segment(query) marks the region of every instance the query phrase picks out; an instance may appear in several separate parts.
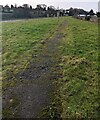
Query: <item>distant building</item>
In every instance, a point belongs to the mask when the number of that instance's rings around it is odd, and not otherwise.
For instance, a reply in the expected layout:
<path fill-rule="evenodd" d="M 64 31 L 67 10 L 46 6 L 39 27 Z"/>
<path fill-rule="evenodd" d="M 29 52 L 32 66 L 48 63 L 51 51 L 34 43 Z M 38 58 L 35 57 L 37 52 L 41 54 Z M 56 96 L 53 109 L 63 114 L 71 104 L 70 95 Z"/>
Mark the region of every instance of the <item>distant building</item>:
<path fill-rule="evenodd" d="M 82 17 L 86 17 L 86 15 L 84 14 L 79 14 L 78 16 Z"/>
<path fill-rule="evenodd" d="M 0 12 L 4 11 L 3 10 L 3 5 L 0 5 Z"/>
<path fill-rule="evenodd" d="M 7 4 L 4 8 L 3 6 L 3 12 L 8 12 L 6 13 L 10 12 L 10 8 Z"/>

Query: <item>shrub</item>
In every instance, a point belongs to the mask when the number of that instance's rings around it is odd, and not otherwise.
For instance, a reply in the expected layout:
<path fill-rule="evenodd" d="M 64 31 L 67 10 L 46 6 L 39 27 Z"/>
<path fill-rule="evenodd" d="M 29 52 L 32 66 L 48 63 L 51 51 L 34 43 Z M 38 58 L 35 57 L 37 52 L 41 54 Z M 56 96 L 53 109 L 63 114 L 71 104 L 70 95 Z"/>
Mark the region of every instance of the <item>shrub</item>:
<path fill-rule="evenodd" d="M 92 16 L 87 16 L 86 15 L 85 20 L 89 21 L 91 17 Z"/>

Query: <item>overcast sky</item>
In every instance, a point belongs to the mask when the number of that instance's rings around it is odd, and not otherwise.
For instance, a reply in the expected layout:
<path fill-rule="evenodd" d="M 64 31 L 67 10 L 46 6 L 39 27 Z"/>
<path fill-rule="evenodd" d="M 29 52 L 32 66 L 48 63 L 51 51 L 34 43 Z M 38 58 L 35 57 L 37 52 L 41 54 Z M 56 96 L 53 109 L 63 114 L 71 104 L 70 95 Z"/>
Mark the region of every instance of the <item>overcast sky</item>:
<path fill-rule="evenodd" d="M 63 8 L 66 9 L 71 7 L 76 8 L 82 8 L 86 10 L 94 9 L 92 10 L 97 11 L 98 11 L 98 1 L 100 0 L 81 0 L 81 3 L 80 0 L 0 0 L 0 5 L 4 5 L 8 4 L 9 5 L 13 4 L 14 6 L 15 2 L 19 7 L 19 5 L 28 4 L 34 6 L 32 7 L 36 7 L 37 4 L 45 4 L 49 6 L 52 5 L 56 7 L 56 9 L 59 5 L 59 8 Z"/>

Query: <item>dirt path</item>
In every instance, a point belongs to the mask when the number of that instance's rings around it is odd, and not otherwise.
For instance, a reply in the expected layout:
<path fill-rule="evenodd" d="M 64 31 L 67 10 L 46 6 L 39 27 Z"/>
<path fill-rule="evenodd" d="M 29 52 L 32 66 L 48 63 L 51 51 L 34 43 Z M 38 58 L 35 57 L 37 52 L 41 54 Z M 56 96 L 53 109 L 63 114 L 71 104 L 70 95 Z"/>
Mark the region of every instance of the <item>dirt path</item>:
<path fill-rule="evenodd" d="M 58 77 L 54 74 L 59 68 L 57 66 L 59 59 L 59 54 L 57 46 L 59 45 L 60 41 L 63 37 L 63 35 L 60 31 L 60 30 L 65 28 L 66 22 L 64 21 L 58 28 L 55 35 L 44 44 L 44 48 L 43 49 L 39 55 L 33 55 L 33 59 L 28 68 L 24 71 L 15 75 L 15 78 L 19 81 L 17 85 L 16 83 L 16 86 L 7 88 L 6 93 L 3 97 L 3 108 L 7 108 L 5 109 L 4 110 L 4 116 L 12 117 L 12 118 L 16 117 L 23 118 L 37 118 L 38 114 L 42 111 L 41 110 L 50 104 L 52 100 L 52 94 L 54 90 L 53 83 L 55 78 L 57 78 Z"/>

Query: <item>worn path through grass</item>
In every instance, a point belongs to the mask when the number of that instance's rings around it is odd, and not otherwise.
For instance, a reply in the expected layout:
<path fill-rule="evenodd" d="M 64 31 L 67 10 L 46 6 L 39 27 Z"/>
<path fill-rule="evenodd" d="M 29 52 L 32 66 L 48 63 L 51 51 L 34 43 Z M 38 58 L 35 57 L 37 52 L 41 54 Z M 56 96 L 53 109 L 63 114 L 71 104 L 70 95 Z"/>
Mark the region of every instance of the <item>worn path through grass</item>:
<path fill-rule="evenodd" d="M 61 24 L 60 24 L 55 32 L 47 41 L 43 43 L 43 48 L 39 54 L 35 55 L 33 53 L 33 56 L 31 62 L 25 70 L 14 75 L 15 78 L 18 82 L 13 87 L 9 87 L 5 90 L 5 94 L 3 96 L 3 109 L 4 107 L 3 113 L 4 117 L 13 118 L 17 117 L 22 118 L 31 118 L 38 117 L 39 114 L 42 110 L 44 108 L 51 104 L 53 95 L 54 89 L 53 83 L 56 78 L 57 80 L 58 74 L 57 76 L 57 71 L 59 71 L 58 63 L 60 58 L 60 55 L 58 50 L 58 46 L 60 42 L 63 38 L 64 37 L 62 31 L 63 30 L 64 30 L 66 26 L 66 22 L 65 21 Z M 9 81 L 13 81 L 12 79 Z"/>

